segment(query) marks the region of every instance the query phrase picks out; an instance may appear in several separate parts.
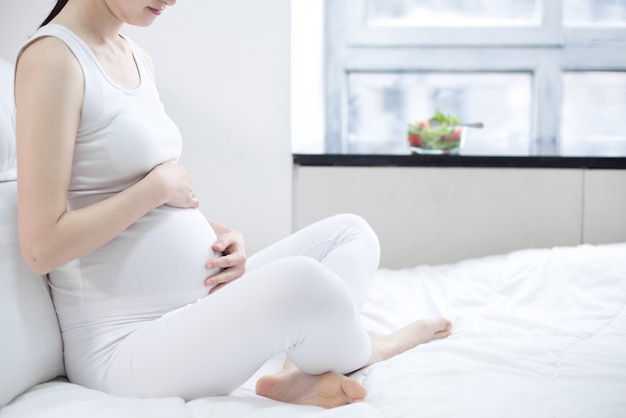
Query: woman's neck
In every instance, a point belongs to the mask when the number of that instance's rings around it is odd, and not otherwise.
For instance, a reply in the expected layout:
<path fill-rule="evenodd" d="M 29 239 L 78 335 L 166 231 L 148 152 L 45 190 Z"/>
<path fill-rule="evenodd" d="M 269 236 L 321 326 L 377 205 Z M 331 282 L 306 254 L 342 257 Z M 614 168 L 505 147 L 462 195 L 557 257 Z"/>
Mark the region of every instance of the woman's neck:
<path fill-rule="evenodd" d="M 113 14 L 104 1 L 100 0 L 90 1 L 74 1 L 70 0 L 66 6 L 52 22 L 60 24 L 67 27 L 74 32 L 89 44 L 100 45 L 119 41 L 119 34 L 123 23 Z"/>

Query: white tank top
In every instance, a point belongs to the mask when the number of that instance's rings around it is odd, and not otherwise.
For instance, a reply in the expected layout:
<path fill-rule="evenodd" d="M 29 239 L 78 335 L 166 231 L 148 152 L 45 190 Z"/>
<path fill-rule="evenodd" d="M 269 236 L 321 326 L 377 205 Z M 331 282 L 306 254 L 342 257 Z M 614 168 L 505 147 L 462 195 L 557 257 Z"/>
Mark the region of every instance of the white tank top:
<path fill-rule="evenodd" d="M 103 373 L 102 362 L 114 353 L 116 345 L 139 326 L 208 295 L 208 289 L 203 282 L 212 272 L 203 268 L 207 261 L 218 256 L 210 248 L 217 238 L 209 223 L 198 210 L 162 206 L 153 210 L 103 247 L 55 270 L 49 274 L 53 299 L 63 334 L 66 365 L 69 379 L 80 381 L 96 373 Z M 157 164 L 178 160 L 181 150 L 181 136 L 176 126 L 167 115 L 159 98 L 153 78 L 139 49 L 130 41 L 142 83 L 135 89 L 124 89 L 109 79 L 90 47 L 64 26 L 49 24 L 36 32 L 29 42 L 45 36 L 52 36 L 64 42 L 73 53 L 83 70 L 85 89 L 80 125 L 77 133 L 68 198 L 69 209 L 77 209 L 105 199 L 139 181 Z"/>
<path fill-rule="evenodd" d="M 131 41 L 127 39 L 132 48 L 141 81 L 136 89 L 127 89 L 119 86 L 109 79 L 92 50 L 77 36 L 64 26 L 48 24 L 36 32 L 29 43 L 41 37 L 52 36 L 61 40 L 66 44 L 82 67 L 84 79 L 84 96 L 80 124 L 77 134 L 69 193 L 70 208 L 74 209 L 86 206 L 109 195 L 120 191 L 135 183 L 156 165 L 165 162 L 177 161 L 181 151 L 181 135 L 176 126 L 167 115 L 161 102 L 151 73 L 139 48 Z"/>

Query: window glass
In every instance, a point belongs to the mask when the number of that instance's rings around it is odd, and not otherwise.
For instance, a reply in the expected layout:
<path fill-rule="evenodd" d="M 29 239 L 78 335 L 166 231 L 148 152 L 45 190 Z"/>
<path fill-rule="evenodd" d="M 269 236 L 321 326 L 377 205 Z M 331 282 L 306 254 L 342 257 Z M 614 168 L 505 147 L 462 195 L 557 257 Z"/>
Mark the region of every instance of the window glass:
<path fill-rule="evenodd" d="M 575 156 L 626 156 L 626 72 L 568 72 L 563 75 L 563 105 L 561 124 L 561 154 Z"/>
<path fill-rule="evenodd" d="M 406 144 L 407 124 L 429 119 L 437 109 L 446 114 L 455 114 L 463 123 L 482 122 L 486 125 L 483 129 L 468 129 L 463 154 L 468 155 L 528 155 L 531 135 L 532 75 L 527 73 L 382 73 L 355 72 L 348 74 L 348 143 L 387 143 Z"/>
<path fill-rule="evenodd" d="M 626 0 L 568 0 L 563 3 L 564 19 L 565 25 L 596 25 L 600 26 L 605 25 L 626 25 Z"/>
<path fill-rule="evenodd" d="M 373 26 L 510 26 L 533 25 L 539 23 L 539 14 L 538 0 L 395 0 L 368 0 L 368 25 Z"/>
<path fill-rule="evenodd" d="M 626 117 L 626 0 L 359 0 L 351 1 L 325 0 L 326 37 L 324 84 L 324 147 L 328 152 L 379 153 L 408 151 L 406 137 L 408 125 L 431 117 L 436 110 L 456 115 L 464 122 L 484 122 L 484 129 L 468 129 L 463 155 L 535 155 L 626 156 Z"/>

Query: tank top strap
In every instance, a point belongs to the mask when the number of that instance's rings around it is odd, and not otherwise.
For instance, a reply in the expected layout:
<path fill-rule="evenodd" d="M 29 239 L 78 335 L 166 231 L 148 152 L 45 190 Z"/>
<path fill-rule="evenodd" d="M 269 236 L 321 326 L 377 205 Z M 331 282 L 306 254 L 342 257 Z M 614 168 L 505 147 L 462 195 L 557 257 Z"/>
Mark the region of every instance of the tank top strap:
<path fill-rule="evenodd" d="M 23 46 L 18 54 L 18 58 L 25 49 L 36 40 L 46 37 L 54 37 L 62 41 L 71 51 L 83 69 L 83 71 L 86 71 L 86 66 L 102 71 L 98 61 L 93 52 L 85 42 L 71 31 L 65 27 L 57 24 L 49 24 L 37 30 Z"/>
<path fill-rule="evenodd" d="M 143 81 L 149 80 L 150 83 L 154 82 L 154 78 L 152 72 L 151 66 L 149 65 L 144 52 L 132 39 L 125 35 L 121 36 L 128 42 L 132 49 L 134 57 L 143 83 Z"/>
<path fill-rule="evenodd" d="M 73 54 L 83 69 L 86 84 L 89 82 L 88 78 L 97 73 L 113 87 L 130 94 L 135 94 L 144 88 L 150 88 L 154 83 L 153 77 L 142 51 L 132 40 L 125 36 L 122 36 L 130 45 L 139 72 L 141 83 L 137 88 L 133 89 L 123 88 L 110 80 L 100 62 L 91 48 L 77 35 L 69 29 L 61 25 L 55 24 L 49 24 L 37 30 L 20 51 L 20 54 L 29 45 L 36 40 L 45 37 L 54 37 L 64 42 Z"/>

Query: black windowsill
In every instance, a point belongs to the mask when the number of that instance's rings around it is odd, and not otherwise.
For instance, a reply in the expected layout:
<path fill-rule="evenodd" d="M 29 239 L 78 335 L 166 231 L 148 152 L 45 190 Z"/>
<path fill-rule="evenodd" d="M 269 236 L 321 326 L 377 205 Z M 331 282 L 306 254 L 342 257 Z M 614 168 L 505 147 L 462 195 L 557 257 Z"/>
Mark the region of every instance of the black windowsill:
<path fill-rule="evenodd" d="M 363 167 L 367 166 L 376 167 L 474 167 L 501 168 L 578 168 L 601 169 L 626 169 L 626 157 L 569 157 L 547 156 L 473 156 L 451 155 L 422 155 L 410 154 L 406 155 L 388 154 L 301 154 L 295 153 L 293 157 L 293 163 L 302 166 L 340 166 Z"/>

